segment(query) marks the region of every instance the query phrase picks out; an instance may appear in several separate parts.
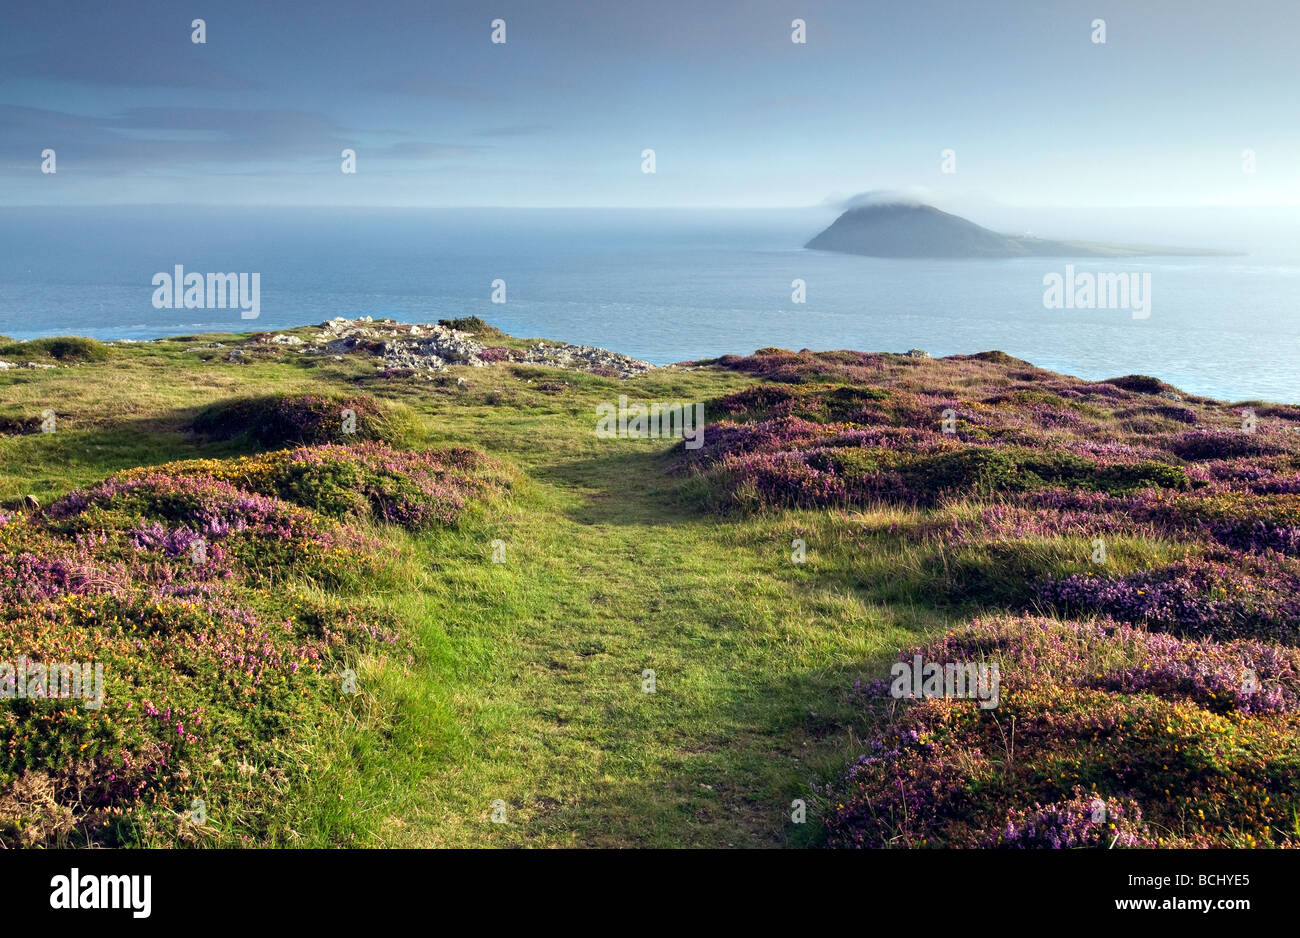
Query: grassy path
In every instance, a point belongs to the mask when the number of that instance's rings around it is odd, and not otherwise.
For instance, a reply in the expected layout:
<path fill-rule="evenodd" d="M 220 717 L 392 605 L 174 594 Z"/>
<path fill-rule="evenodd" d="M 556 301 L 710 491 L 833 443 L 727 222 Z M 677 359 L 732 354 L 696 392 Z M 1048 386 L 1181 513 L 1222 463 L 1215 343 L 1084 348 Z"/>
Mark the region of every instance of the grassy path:
<path fill-rule="evenodd" d="M 11 499 L 35 492 L 43 502 L 123 467 L 235 452 L 182 432 L 198 407 L 237 394 L 357 388 L 407 403 L 422 417 L 432 445 L 478 446 L 516 468 L 520 482 L 514 496 L 452 529 L 414 537 L 394 528 L 375 532 L 391 547 L 404 586 L 374 599 L 405 622 L 410 651 L 357 662 L 362 693 L 316 730 L 312 752 L 285 753 L 286 761 L 330 767 L 309 773 L 290 822 L 304 845 L 363 844 L 405 846 L 527 845 L 770 846 L 816 842 L 815 806 L 810 801 L 807 825 L 791 824 L 791 802 L 851 755 L 867 718 L 846 696 L 858 678 L 879 676 L 899 646 L 951 624 L 923 602 L 900 601 L 890 584 L 899 559 L 849 535 L 856 520 L 817 512 L 721 520 L 686 501 L 670 465 L 672 441 L 596 440 L 594 404 L 625 394 L 638 401 L 710 401 L 753 380 L 718 370 L 668 370 L 626 382 L 527 368 L 462 369 L 467 385 L 376 382 L 366 363 L 261 362 L 244 366 L 203 363 L 177 342 L 118 349 L 111 364 L 22 375 L 5 389 L 14 412 L 56 408 L 61 431 L 0 439 L 0 496 Z M 807 563 L 791 562 L 791 539 L 807 540 Z M 495 539 L 506 542 L 505 563 L 490 562 Z M 654 670 L 655 693 L 642 692 L 645 670 Z M 489 819 L 497 801 L 504 804 L 507 824 Z"/>
<path fill-rule="evenodd" d="M 570 416 L 519 414 L 516 425 L 473 434 L 477 444 L 524 467 L 527 477 L 517 498 L 470 527 L 406 544 L 405 558 L 417 582 L 393 604 L 416 628 L 427 657 L 408 673 L 374 675 L 401 710 L 383 716 L 407 727 L 405 748 L 395 741 L 374 768 L 388 783 L 375 842 L 390 845 L 523 845 L 764 846 L 809 843 L 816 825 L 790 823 L 792 799 L 808 797 L 808 784 L 848 759 L 865 720 L 845 694 L 858 678 L 878 675 L 900 645 L 946 623 L 931 612 L 872 604 L 844 582 L 854 557 L 840 545 L 817 546 L 824 515 L 730 522 L 699 513 L 680 501 L 662 441 L 595 441 L 585 412 Z M 431 414 L 449 442 L 468 442 L 461 427 L 478 419 L 473 409 Z M 799 535 L 809 541 L 808 563 L 794 564 L 789 541 Z M 377 778 L 363 773 L 356 787 L 375 802 Z M 506 541 L 506 562 L 490 563 L 492 540 Z M 489 821 L 496 801 L 505 803 L 506 825 Z M 643 692 L 644 671 L 654 670 L 655 693 Z"/>
<path fill-rule="evenodd" d="M 918 368 L 887 413 L 852 416 L 864 426 L 878 419 L 899 424 L 904 434 L 924 429 L 920 387 L 944 388 L 1024 440 L 1026 414 L 1052 414 L 1040 442 L 1042 459 L 1019 443 L 917 457 L 898 483 L 943 496 L 933 508 L 866 504 L 866 488 L 853 509 L 717 515 L 703 497 L 724 473 L 685 476 L 674 440 L 597 439 L 596 406 L 626 395 L 631 401 L 701 403 L 713 419 L 766 392 L 722 400 L 760 379 L 718 367 L 660 369 L 625 381 L 518 364 L 459 368 L 424 378 L 380 373 L 369 356 L 302 357 L 269 343 L 235 357 L 205 338 L 120 346 L 99 361 L 0 375 L 0 509 L 22 511 L 29 495 L 45 504 L 123 468 L 255 452 L 255 433 L 219 442 L 191 431 L 200 409 L 213 402 L 277 392 L 374 395 L 388 403 L 398 447 L 474 446 L 501 462 L 510 484 L 470 503 L 450 527 L 413 530 L 372 524 L 373 512 L 348 516 L 348 527 L 368 528 L 389 568 L 357 572 L 284 563 L 276 550 L 248 554 L 259 588 L 241 585 L 215 602 L 242 602 L 329 642 L 322 675 L 296 688 L 290 679 L 245 702 L 252 688 L 225 659 L 201 672 L 184 659 L 137 657 L 124 642 L 138 624 L 112 611 L 105 630 L 123 676 L 119 697 L 197 676 L 183 689 L 191 699 L 217 701 L 202 755 L 113 835 L 126 844 L 339 846 L 817 846 L 825 807 L 817 802 L 819 785 L 864 751 L 883 712 L 898 704 L 853 689 L 886 674 L 899 648 L 919 645 L 986 612 L 1054 611 L 1041 592 L 1044 577 L 1112 579 L 1130 603 L 1153 581 L 1195 598 L 1190 613 L 1171 600 L 1136 622 L 1198 637 L 1197 643 L 1134 638 L 1084 621 L 985 621 L 960 640 L 1028 644 L 1009 660 L 1017 670 L 1016 701 L 954 730 L 945 707 L 922 710 L 923 719 L 944 720 L 935 768 L 968 781 L 942 803 L 956 807 L 955 827 L 908 828 L 899 771 L 880 772 L 869 788 L 836 796 L 856 806 L 840 832 L 865 844 L 976 842 L 1005 832 L 1010 810 L 1074 811 L 1087 789 L 1140 805 L 1158 843 L 1250 844 L 1294 841 L 1294 712 L 1222 712 L 1234 672 L 1273 652 L 1203 644 L 1199 637 L 1247 627 L 1273 639 L 1274 615 L 1290 621 L 1283 595 L 1263 584 L 1295 579 L 1290 558 L 1261 550 L 1225 552 L 1224 545 L 1179 535 L 1179 523 L 1226 518 L 1255 532 L 1290 530 L 1295 508 L 1284 495 L 1182 490 L 1190 478 L 1178 455 L 1278 451 L 1201 460 L 1257 484 L 1260 471 L 1290 492 L 1295 458 L 1292 433 L 1245 440 L 1214 403 L 1169 409 L 1149 378 L 1115 379 L 1101 392 L 996 354 Z M 1128 525 L 1123 501 L 1103 512 L 1003 499 L 1022 484 L 1097 492 L 1159 483 L 1169 526 Z M 867 388 L 806 389 L 809 409 L 827 429 L 877 393 Z M 1081 454 L 1157 433 L 1166 456 L 1155 462 L 1117 463 Z M 196 832 L 176 810 L 193 793 L 204 793 L 212 811 Z M 44 764 L 66 769 L 83 749 L 52 749 Z M 33 416 L 54 412 L 57 433 L 31 432 Z M 28 642 L 82 638 L 74 624 Z M 31 770 L 28 749 L 15 750 L 12 774 Z M 1208 696 L 1187 698 L 1186 686 L 1219 681 Z M 1024 727 L 1012 750 L 1000 716 Z M 1096 532 L 1104 532 L 1106 571 L 1096 569 Z M 333 682 L 356 670 L 360 694 Z M 792 802 L 806 800 L 806 823 L 793 823 Z"/>

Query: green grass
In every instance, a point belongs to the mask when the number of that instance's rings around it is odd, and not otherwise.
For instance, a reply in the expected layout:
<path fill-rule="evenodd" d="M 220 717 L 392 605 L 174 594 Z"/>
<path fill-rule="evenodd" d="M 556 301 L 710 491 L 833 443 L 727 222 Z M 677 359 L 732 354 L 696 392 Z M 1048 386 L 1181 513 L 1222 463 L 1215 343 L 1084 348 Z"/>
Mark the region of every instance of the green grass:
<path fill-rule="evenodd" d="M 275 393 L 375 393 L 411 409 L 429 446 L 474 445 L 514 467 L 521 477 L 513 498 L 490 507 L 456 528 L 415 535 L 389 528 L 378 531 L 398 567 L 389 585 L 366 600 L 397 615 L 413 651 L 369 656 L 358 663 L 359 693 L 301 735 L 284 757 L 294 795 L 278 807 L 288 843 L 384 846 L 767 846 L 815 844 L 819 833 L 808 787 L 854 756 L 869 719 L 848 697 L 854 681 L 882 676 L 898 649 L 968 618 L 970 604 L 932 594 L 923 551 L 896 538 L 844 536 L 898 509 L 851 515 L 821 511 L 722 519 L 700 511 L 670 468 L 672 441 L 599 440 L 594 436 L 595 403 L 613 399 L 707 401 L 750 386 L 755 379 L 715 369 L 666 370 L 626 382 L 536 368 L 452 369 L 467 385 L 394 380 L 377 389 L 364 362 L 306 361 L 285 352 L 244 365 L 186 351 L 195 342 L 173 340 L 111 349 L 108 362 L 0 375 L 7 415 L 57 412 L 58 432 L 0 437 L 0 505 L 16 505 L 27 493 L 47 501 L 124 467 L 245 452 L 238 441 L 212 442 L 186 431 L 198 410 L 221 399 Z M 808 824 L 791 824 L 791 801 L 810 800 Z M 807 542 L 806 563 L 790 559 L 794 537 Z M 492 805 L 505 803 L 508 824 L 491 823 Z M 495 539 L 506 542 L 505 563 L 490 562 Z M 646 669 L 654 670 L 657 693 L 641 691 Z M 223 805 L 221 816 L 237 815 L 240 805 Z"/>

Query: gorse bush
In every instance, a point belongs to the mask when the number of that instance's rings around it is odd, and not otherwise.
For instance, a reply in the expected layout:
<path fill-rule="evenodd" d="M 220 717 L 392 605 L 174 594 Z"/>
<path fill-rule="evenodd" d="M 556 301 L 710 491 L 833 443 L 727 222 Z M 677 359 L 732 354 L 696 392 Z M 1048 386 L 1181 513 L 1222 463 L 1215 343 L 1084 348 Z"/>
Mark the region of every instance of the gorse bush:
<path fill-rule="evenodd" d="M 905 485 L 920 495 L 947 493 L 968 493 L 987 494 L 1024 491 L 1051 486 L 1089 488 L 1112 492 L 1121 492 L 1148 487 L 1184 488 L 1188 483 L 1185 473 L 1179 467 L 1150 462 L 1131 464 L 1104 464 L 1073 453 L 1035 451 L 1018 448 L 972 448 L 942 453 L 916 460 L 904 470 Z"/>
<path fill-rule="evenodd" d="M 1148 395 L 1154 395 L 1163 392 L 1173 392 L 1174 388 L 1153 377 L 1144 375 L 1129 375 L 1110 379 L 1107 379 L 1106 383 L 1125 390 Z"/>
<path fill-rule="evenodd" d="M 48 358 L 67 363 L 102 361 L 108 358 L 108 347 L 97 340 L 82 337 L 68 336 L 66 337 L 42 338 L 19 342 L 0 338 L 0 360 L 14 360 L 29 361 L 44 358 Z"/>
<path fill-rule="evenodd" d="M 23 434 L 39 432 L 42 424 L 42 419 L 38 416 L 33 415 L 28 417 L 18 417 L 0 416 L 0 435 L 8 435 Z"/>
<path fill-rule="evenodd" d="M 380 402 L 368 395 L 334 396 L 311 394 L 286 394 L 224 401 L 205 408 L 192 422 L 191 430 L 219 439 L 244 437 L 263 447 L 377 441 L 396 446 L 410 446 L 420 435 L 419 422 L 408 409 L 400 405 Z"/>
<path fill-rule="evenodd" d="M 471 334 L 481 339 L 494 339 L 507 337 L 505 333 L 476 316 L 471 316 L 451 319 L 438 319 L 438 324 L 442 326 Z"/>

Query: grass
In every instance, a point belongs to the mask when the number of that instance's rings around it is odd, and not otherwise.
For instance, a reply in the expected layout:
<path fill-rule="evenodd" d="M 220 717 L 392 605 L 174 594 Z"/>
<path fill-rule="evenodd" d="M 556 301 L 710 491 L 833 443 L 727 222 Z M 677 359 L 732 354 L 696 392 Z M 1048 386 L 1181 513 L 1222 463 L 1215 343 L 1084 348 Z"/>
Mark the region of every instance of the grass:
<path fill-rule="evenodd" d="M 1056 483 L 1096 494 L 1149 483 L 1147 462 L 1105 465 L 1018 448 L 1035 428 L 1022 414 L 1043 407 L 1053 422 L 1079 415 L 1078 439 L 1105 431 L 1140 439 L 1146 423 L 1182 442 L 1182 418 L 1151 416 L 1129 397 L 1115 398 L 1137 416 L 1114 416 L 1105 408 L 1114 395 L 1144 394 L 1161 408 L 1164 385 L 1133 377 L 1105 383 L 1100 402 L 1078 403 L 1063 382 L 1026 388 L 1059 379 L 1003 355 L 942 362 L 849 353 L 770 353 L 697 367 L 660 369 L 627 381 L 530 366 L 454 367 L 434 381 L 379 377 L 364 356 L 310 357 L 273 345 L 233 362 L 228 354 L 245 336 L 208 335 L 108 347 L 106 361 L 0 373 L 0 509 L 18 510 L 29 494 L 44 504 L 120 470 L 188 459 L 229 459 L 280 443 L 247 433 L 195 433 L 196 419 L 296 401 L 363 402 L 399 419 L 396 444 L 420 449 L 471 446 L 500 461 L 511 481 L 508 495 L 473 504 L 455 524 L 415 531 L 358 519 L 388 567 L 327 590 L 312 577 L 288 574 L 280 589 L 397 625 L 400 642 L 348 644 L 341 653 L 357 675 L 358 695 L 322 693 L 308 699 L 290 737 L 263 734 L 246 774 L 198 772 L 191 787 L 216 786 L 203 829 L 144 824 L 127 842 L 331 846 L 816 846 L 825 842 L 826 788 L 882 731 L 882 717 L 854 688 L 884 677 L 901 649 L 924 645 L 979 616 L 1010 611 L 1038 613 L 1033 583 L 1093 573 L 1092 543 L 1062 514 L 1046 534 L 1016 517 L 986 520 L 989 511 L 1023 511 L 1003 495 Z M 734 494 L 687 470 L 676 440 L 600 440 L 593 433 L 597 403 L 616 400 L 704 402 L 706 411 L 753 422 L 782 414 L 828 422 L 928 422 L 948 398 L 921 399 L 915 389 L 947 379 L 994 398 L 962 407 L 961 432 L 977 441 L 1004 436 L 1012 444 L 969 471 L 943 454 L 901 465 L 926 494 L 917 506 L 862 496 L 813 508 L 783 508 L 756 498 L 751 510 L 709 511 L 709 500 Z M 1107 576 L 1122 577 L 1211 549 L 1188 534 L 1136 525 L 1106 532 Z M 850 481 L 875 477 L 840 449 L 836 471 Z M 864 383 L 910 382 L 911 391 L 825 385 L 827 379 Z M 58 416 L 56 433 L 33 432 L 31 421 L 48 408 Z M 1180 469 L 1155 483 L 1176 494 L 1187 484 Z M 1199 420 L 1219 419 L 1216 402 L 1197 401 Z M 796 799 L 808 804 L 807 824 L 791 822 Z M 1021 422 L 1001 427 L 988 415 L 1010 415 Z M 1220 436 L 1186 445 L 1224 446 Z"/>
<path fill-rule="evenodd" d="M 698 512 L 681 496 L 679 479 L 667 471 L 672 441 L 597 441 L 592 430 L 595 403 L 624 393 L 647 400 L 709 400 L 753 384 L 753 379 L 716 370 L 666 370 L 628 383 L 542 368 L 452 369 L 468 386 L 396 383 L 384 393 L 420 419 L 428 445 L 473 445 L 517 468 L 524 479 L 513 497 L 456 529 L 414 534 L 391 528 L 376 529 L 398 566 L 397 584 L 368 600 L 398 617 L 414 649 L 408 658 L 370 654 L 358 663 L 358 698 L 335 701 L 284 757 L 294 797 L 279 799 L 273 827 L 292 832 L 279 842 L 313 845 L 430 846 L 531 845 L 764 846 L 815 842 L 817 824 L 791 824 L 791 802 L 849 757 L 865 726 L 845 691 L 913 637 L 951 626 L 959 615 L 890 600 L 853 587 L 853 552 L 820 537 L 830 522 L 815 513 L 725 522 Z M 120 469 L 189 458 L 223 458 L 247 452 L 241 441 L 213 441 L 187 431 L 196 414 L 214 401 L 265 394 L 350 392 L 368 371 L 352 361 L 307 364 L 290 356 L 240 365 L 183 351 L 194 342 L 171 341 L 114 347 L 105 365 L 0 375 L 6 407 L 16 415 L 55 409 L 58 432 L 0 437 L 0 504 L 16 505 L 28 493 L 48 501 Z M 238 804 L 208 805 L 210 843 L 239 843 Z M 809 541 L 807 563 L 793 564 L 789 542 L 798 535 Z M 495 539 L 506 542 L 505 563 L 490 562 Z M 489 820 L 497 800 L 506 804 L 508 824 Z M 641 692 L 646 669 L 655 673 L 656 693 Z M 568 387 L 538 391 L 545 378 Z"/>
<path fill-rule="evenodd" d="M 619 388 L 603 385 L 589 390 L 590 406 L 529 407 L 503 413 L 473 403 L 436 413 L 441 443 L 471 440 L 522 467 L 530 482 L 501 518 L 485 519 L 480 529 L 406 545 L 419 588 L 394 600 L 406 619 L 423 625 L 419 643 L 438 651 L 420 672 L 384 677 L 390 693 L 417 708 L 402 765 L 377 764 L 379 774 L 356 785 L 373 799 L 391 777 L 398 809 L 386 812 L 377 842 L 399 845 L 769 845 L 808 841 L 814 827 L 789 824 L 790 802 L 806 795 L 808 781 L 844 761 L 852 748 L 855 714 L 844 693 L 872 658 L 884 662 L 912 630 L 943 627 L 946 620 L 929 611 L 903 616 L 840 588 L 822 586 L 789 559 L 787 531 L 803 531 L 807 525 L 773 520 L 725 524 L 690 511 L 660 468 L 666 444 L 605 445 L 591 434 L 593 403 Z M 715 375 L 637 381 L 636 392 L 650 399 L 695 399 L 722 390 Z M 507 805 L 509 825 L 490 824 L 491 805 L 499 799 Z M 506 541 L 506 563 L 486 563 L 496 537 Z M 655 673 L 656 694 L 642 693 L 644 670 Z M 527 395 L 507 384 L 496 393 Z"/>

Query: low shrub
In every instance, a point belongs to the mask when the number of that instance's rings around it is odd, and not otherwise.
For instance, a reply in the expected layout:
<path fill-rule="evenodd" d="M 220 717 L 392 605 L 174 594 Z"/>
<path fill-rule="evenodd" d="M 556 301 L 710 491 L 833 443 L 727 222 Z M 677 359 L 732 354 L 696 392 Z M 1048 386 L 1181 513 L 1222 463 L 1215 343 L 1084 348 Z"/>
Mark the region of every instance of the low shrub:
<path fill-rule="evenodd" d="M 392 590 L 390 558 L 380 554 L 378 541 L 347 522 L 358 516 L 416 527 L 452 522 L 502 482 L 497 464 L 464 447 L 413 454 L 370 441 L 352 446 L 329 444 L 230 460 L 195 460 L 128 470 L 54 501 L 45 511 L 22 515 L 0 511 L 0 662 L 93 662 L 103 675 L 102 694 L 65 697 L 44 685 L 0 708 L 0 846 L 292 846 L 300 836 L 283 823 L 295 802 L 312 795 L 315 776 L 328 767 L 310 760 L 314 733 L 327 722 L 351 718 L 349 698 L 339 694 L 340 675 L 360 658 L 396 644 L 404 661 L 411 652 L 395 618 L 366 597 Z M 237 821 L 202 826 L 191 818 L 196 792 L 210 805 L 238 804 Z M 343 847 L 359 825 L 344 820 L 330 842 Z"/>
<path fill-rule="evenodd" d="M 833 847 L 1219 847 L 1300 845 L 1295 819 L 1300 803 L 1292 775 L 1300 768 L 1300 737 L 1296 734 L 1300 689 L 1300 652 L 1254 641 L 1209 643 L 1147 633 L 1116 624 L 1001 617 L 976 621 L 921 648 L 900 652 L 899 661 L 998 664 L 996 707 L 981 709 L 974 700 L 934 697 L 913 701 L 892 699 L 887 680 L 859 689 L 861 704 L 880 713 L 884 728 L 867 740 L 864 753 L 822 789 L 828 842 Z"/>
<path fill-rule="evenodd" d="M 286 450 L 230 460 L 192 460 L 158 466 L 159 471 L 178 478 L 215 480 L 243 491 L 279 499 L 337 519 L 367 517 L 413 529 L 455 524 L 471 501 L 508 487 L 508 481 L 499 464 L 474 450 L 458 447 L 422 452 L 399 451 L 375 441 L 347 446 L 332 444 Z M 129 482 L 151 471 L 136 469 L 117 474 L 111 481 Z"/>
<path fill-rule="evenodd" d="M 263 447 L 273 448 L 286 446 L 375 441 L 395 446 L 411 445 L 420 435 L 419 423 L 411 411 L 400 405 L 380 402 L 368 395 L 330 396 L 311 394 L 285 394 L 270 396 L 234 399 L 217 403 L 201 411 L 191 424 L 191 429 L 216 439 L 243 437 Z"/>
<path fill-rule="evenodd" d="M 102 361 L 108 358 L 108 347 L 99 341 L 85 337 L 67 336 L 65 337 L 41 338 L 17 342 L 10 340 L 0 346 L 0 359 L 28 361 L 44 358 L 50 358 L 67 363 Z"/>
<path fill-rule="evenodd" d="M 1228 638 L 1241 637 L 1264 638 L 1290 645 L 1300 644 L 1300 579 L 1295 571 L 1255 558 L 1238 557 L 1227 560 L 1191 559 L 1114 578 L 1089 572 L 1040 582 L 1037 589 L 1040 602 L 1065 614 L 1094 614 L 1182 635 Z"/>
<path fill-rule="evenodd" d="M 1187 432 L 1170 442 L 1170 450 L 1178 457 L 1191 461 L 1219 460 L 1246 457 L 1261 457 L 1297 451 L 1294 433 L 1289 437 L 1280 434 L 1246 433 L 1239 428 L 1229 430 L 1200 429 Z"/>
<path fill-rule="evenodd" d="M 471 334 L 481 339 L 498 339 L 507 337 L 505 333 L 487 323 L 477 316 L 470 316 L 451 319 L 441 319 L 437 321 L 439 325 Z"/>
<path fill-rule="evenodd" d="M 1105 380 L 1105 383 L 1133 392 L 1150 395 L 1156 395 L 1162 392 L 1174 390 L 1171 386 L 1153 377 L 1135 374 Z"/>
<path fill-rule="evenodd" d="M 39 432 L 43 421 L 39 416 L 23 417 L 16 417 L 0 416 L 0 435 L 15 435 Z"/>

